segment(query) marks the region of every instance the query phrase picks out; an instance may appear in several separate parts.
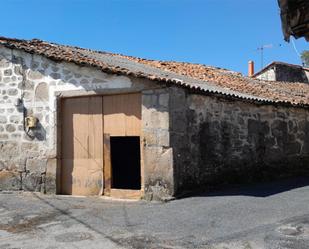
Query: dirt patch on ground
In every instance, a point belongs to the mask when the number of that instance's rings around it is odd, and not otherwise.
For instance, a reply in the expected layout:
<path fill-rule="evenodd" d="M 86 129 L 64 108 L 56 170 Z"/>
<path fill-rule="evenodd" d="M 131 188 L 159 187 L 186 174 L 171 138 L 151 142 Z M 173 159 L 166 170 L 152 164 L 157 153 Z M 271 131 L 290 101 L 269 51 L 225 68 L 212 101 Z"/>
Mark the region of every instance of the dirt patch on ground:
<path fill-rule="evenodd" d="M 175 248 L 175 247 L 171 245 L 166 241 L 162 241 L 159 239 L 153 236 L 147 235 L 133 235 L 133 236 L 122 238 L 113 239 L 114 242 L 121 246 L 130 248 L 135 249 L 142 249 L 146 248 L 153 249 L 168 249 Z"/>
<path fill-rule="evenodd" d="M 53 212 L 54 213 L 47 213 L 47 214 L 30 217 L 24 217 L 17 215 L 13 217 L 12 221 L 6 224 L 0 224 L 0 230 L 3 230 L 12 233 L 19 233 L 31 231 L 35 229 L 40 225 L 46 223 L 50 221 L 55 220 L 57 213 Z"/>
<path fill-rule="evenodd" d="M 93 238 L 93 237 L 90 233 L 82 232 L 70 232 L 66 233 L 59 235 L 55 237 L 55 240 L 59 242 L 64 242 L 68 243 L 69 242 L 73 242 L 87 240 L 92 240 Z"/>

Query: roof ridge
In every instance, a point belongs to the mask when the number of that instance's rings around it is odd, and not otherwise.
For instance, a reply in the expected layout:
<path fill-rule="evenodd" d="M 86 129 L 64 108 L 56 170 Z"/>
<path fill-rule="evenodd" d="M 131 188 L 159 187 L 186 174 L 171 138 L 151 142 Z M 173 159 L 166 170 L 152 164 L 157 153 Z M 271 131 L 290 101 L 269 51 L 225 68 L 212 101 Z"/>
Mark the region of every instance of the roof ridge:
<path fill-rule="evenodd" d="M 127 57 L 143 61 L 155 62 L 164 63 L 176 63 L 193 65 L 197 65 L 213 69 L 223 70 L 229 73 L 231 73 L 242 74 L 239 72 L 233 71 L 229 69 L 215 66 L 208 65 L 201 63 L 195 62 L 181 61 L 171 60 L 167 60 L 151 59 L 129 55 L 124 54 L 120 53 L 116 53 L 102 50 L 94 49 L 71 45 L 66 44 L 62 44 L 55 42 L 48 41 L 36 38 L 28 39 L 10 38 L 2 36 L 0 36 L 0 41 L 2 40 L 1 39 L 9 41 L 21 42 L 32 43 L 32 42 L 37 43 L 42 43 L 48 45 L 52 45 L 69 48 L 80 49 L 86 51 L 94 52 L 96 53 L 103 54 L 107 54 L 115 56 L 120 56 L 125 58 Z"/>
<path fill-rule="evenodd" d="M 15 38 L 9 38 L 4 36 L 0 36 L 0 40 L 15 41 L 23 42 L 27 42 L 30 40 Z"/>

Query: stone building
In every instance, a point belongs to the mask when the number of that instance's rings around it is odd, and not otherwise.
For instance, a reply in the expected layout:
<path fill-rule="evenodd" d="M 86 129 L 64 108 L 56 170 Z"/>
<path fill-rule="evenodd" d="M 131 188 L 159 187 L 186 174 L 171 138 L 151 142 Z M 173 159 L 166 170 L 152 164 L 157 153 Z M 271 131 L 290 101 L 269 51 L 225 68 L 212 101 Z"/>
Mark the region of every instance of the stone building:
<path fill-rule="evenodd" d="M 298 82 L 309 83 L 309 70 L 308 68 L 297 65 L 274 61 L 261 70 L 253 75 L 255 78 L 268 81 L 279 81 L 294 82 Z"/>
<path fill-rule="evenodd" d="M 248 181 L 307 172 L 309 161 L 309 85 L 301 83 L 268 82 L 246 77 L 231 71 L 197 64 L 155 61 L 50 43 L 39 40 L 20 40 L 1 37 L 0 45 L 0 190 L 20 190 L 79 195 L 108 195 L 116 197 L 139 197 L 147 199 L 163 199 L 178 195 L 184 191 L 217 184 Z"/>

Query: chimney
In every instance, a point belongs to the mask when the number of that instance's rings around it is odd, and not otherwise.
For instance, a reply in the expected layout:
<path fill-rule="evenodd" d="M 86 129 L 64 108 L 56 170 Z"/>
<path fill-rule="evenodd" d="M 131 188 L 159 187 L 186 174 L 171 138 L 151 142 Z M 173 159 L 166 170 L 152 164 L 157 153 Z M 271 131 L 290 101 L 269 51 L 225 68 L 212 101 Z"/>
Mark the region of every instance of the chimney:
<path fill-rule="evenodd" d="M 248 76 L 251 77 L 254 75 L 254 62 L 253 61 L 249 61 L 248 64 Z"/>

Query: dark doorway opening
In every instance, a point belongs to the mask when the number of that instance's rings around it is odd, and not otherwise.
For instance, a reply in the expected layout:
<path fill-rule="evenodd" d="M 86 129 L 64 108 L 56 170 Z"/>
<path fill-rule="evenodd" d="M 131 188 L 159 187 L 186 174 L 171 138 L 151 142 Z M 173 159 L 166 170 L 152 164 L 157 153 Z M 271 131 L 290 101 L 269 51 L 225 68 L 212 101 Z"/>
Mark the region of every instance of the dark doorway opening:
<path fill-rule="evenodd" d="M 136 136 L 131 136 L 129 137 L 110 137 L 111 160 L 112 172 L 112 188 L 123 189 L 132 189 L 137 190 L 141 189 L 141 178 L 140 155 L 140 137 Z"/>

